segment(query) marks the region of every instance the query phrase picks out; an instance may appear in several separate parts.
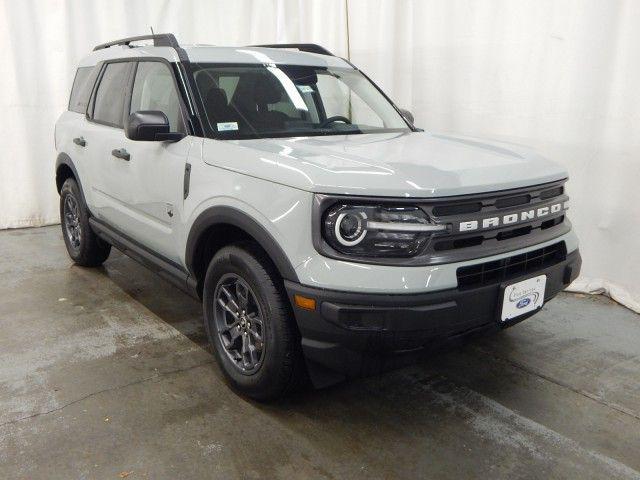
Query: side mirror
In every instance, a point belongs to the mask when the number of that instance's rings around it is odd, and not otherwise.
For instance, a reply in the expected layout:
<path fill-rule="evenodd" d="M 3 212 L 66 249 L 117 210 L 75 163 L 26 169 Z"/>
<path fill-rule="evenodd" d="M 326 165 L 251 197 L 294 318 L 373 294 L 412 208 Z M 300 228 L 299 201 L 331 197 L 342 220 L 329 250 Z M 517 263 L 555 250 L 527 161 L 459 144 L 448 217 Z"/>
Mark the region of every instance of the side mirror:
<path fill-rule="evenodd" d="M 414 117 L 412 113 L 408 110 L 404 109 L 400 109 L 400 111 L 403 117 L 412 125 L 414 125 Z"/>
<path fill-rule="evenodd" d="M 140 141 L 177 141 L 186 136 L 182 133 L 176 132 L 170 132 L 170 127 L 168 118 L 162 111 L 148 111 L 138 111 L 133 113 L 129 116 L 125 130 L 125 136 L 131 140 Z"/>

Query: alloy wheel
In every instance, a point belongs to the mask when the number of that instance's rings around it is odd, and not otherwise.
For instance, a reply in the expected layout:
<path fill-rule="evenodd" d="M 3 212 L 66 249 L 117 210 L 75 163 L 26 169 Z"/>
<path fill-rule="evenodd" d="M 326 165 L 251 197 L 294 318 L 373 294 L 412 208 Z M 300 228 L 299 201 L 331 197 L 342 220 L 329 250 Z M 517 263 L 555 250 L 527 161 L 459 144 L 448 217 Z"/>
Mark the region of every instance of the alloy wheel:
<path fill-rule="evenodd" d="M 74 250 L 78 250 L 80 247 L 82 236 L 82 232 L 80 222 L 80 215 L 78 203 L 75 197 L 71 194 L 67 194 L 64 203 L 64 209 L 65 231 L 70 244 Z"/>
<path fill-rule="evenodd" d="M 227 273 L 220 278 L 216 287 L 214 295 L 214 318 L 218 336 L 226 354 L 240 372 L 248 375 L 256 372 L 262 364 L 265 350 L 265 343 L 264 325 L 262 311 L 255 294 L 245 280 L 233 273 Z"/>

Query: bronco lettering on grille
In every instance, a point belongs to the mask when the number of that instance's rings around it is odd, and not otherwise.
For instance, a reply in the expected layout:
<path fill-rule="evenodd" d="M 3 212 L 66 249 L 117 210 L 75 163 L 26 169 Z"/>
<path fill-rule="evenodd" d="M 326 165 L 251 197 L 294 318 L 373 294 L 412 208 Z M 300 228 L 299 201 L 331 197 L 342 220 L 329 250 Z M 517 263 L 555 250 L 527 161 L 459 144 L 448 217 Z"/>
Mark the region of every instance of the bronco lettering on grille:
<path fill-rule="evenodd" d="M 568 202 L 564 202 L 532 208 L 518 212 L 511 213 L 501 216 L 488 217 L 481 219 L 464 221 L 459 223 L 459 231 L 463 232 L 493 228 L 526 222 L 550 215 L 559 213 L 568 209 Z"/>

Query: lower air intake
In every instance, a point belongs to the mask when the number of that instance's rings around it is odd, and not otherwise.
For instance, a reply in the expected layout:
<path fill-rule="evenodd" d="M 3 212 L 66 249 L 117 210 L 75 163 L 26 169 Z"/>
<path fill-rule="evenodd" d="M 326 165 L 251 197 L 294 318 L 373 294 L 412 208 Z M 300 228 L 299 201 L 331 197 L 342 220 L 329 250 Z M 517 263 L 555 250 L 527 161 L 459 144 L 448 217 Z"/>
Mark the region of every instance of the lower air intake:
<path fill-rule="evenodd" d="M 526 274 L 531 274 L 560 262 L 566 259 L 566 247 L 563 241 L 540 249 L 516 255 L 499 260 L 458 268 L 457 277 L 459 289 L 497 283 Z"/>

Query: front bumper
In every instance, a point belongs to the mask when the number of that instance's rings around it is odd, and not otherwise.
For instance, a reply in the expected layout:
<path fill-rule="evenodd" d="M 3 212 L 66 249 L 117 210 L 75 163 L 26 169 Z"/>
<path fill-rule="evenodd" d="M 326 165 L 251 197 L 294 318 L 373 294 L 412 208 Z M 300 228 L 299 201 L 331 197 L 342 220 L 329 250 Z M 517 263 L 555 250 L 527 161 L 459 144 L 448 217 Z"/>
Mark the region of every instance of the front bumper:
<path fill-rule="evenodd" d="M 499 322 L 499 307 L 504 281 L 468 288 L 457 288 L 428 293 L 396 295 L 341 292 L 305 286 L 285 280 L 285 286 L 295 313 L 295 317 L 302 337 L 302 346 L 311 378 L 315 386 L 320 387 L 335 383 L 345 378 L 374 374 L 413 362 L 430 347 L 456 337 L 479 331 L 506 328 L 536 313 L 535 311 L 508 322 Z M 542 274 L 547 276 L 545 302 L 552 298 L 578 276 L 582 260 L 577 249 L 557 263 L 506 281 L 511 283 Z M 311 311 L 296 307 L 294 298 L 296 294 L 315 299 L 317 307 Z"/>

